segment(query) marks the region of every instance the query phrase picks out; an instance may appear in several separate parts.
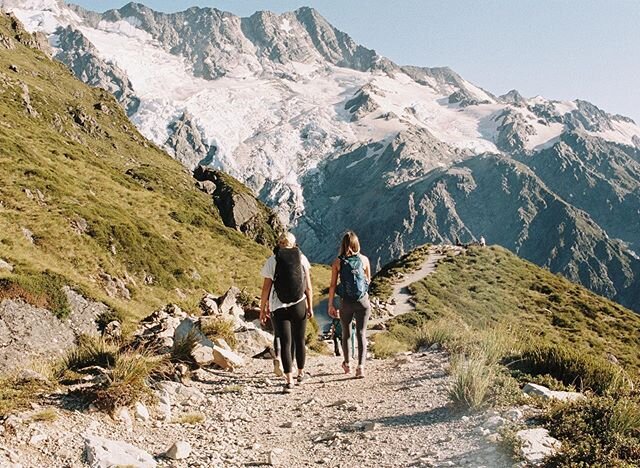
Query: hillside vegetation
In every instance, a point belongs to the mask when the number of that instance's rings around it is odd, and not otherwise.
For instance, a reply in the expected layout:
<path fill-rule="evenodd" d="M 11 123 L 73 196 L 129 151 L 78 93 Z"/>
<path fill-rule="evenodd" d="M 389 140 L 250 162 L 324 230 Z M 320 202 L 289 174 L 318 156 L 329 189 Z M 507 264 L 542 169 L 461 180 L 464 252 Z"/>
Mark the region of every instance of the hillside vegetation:
<path fill-rule="evenodd" d="M 520 258 L 503 248 L 494 246 L 486 248 L 469 248 L 464 255 L 446 257 L 439 265 L 435 273 L 410 286 L 416 305 L 416 312 L 400 316 L 395 322 L 416 325 L 428 320 L 441 317 L 458 319 L 475 329 L 485 329 L 501 326 L 517 330 L 520 336 L 535 345 L 563 345 L 575 351 L 600 358 L 606 358 L 608 353 L 614 355 L 624 367 L 637 374 L 640 369 L 640 315 L 561 277 Z"/>
<path fill-rule="evenodd" d="M 195 188 L 195 181 L 181 165 L 141 136 L 111 95 L 105 91 L 88 87 L 73 77 L 66 68 L 35 48 L 35 39 L 8 15 L 0 14 L 0 185 L 0 258 L 14 267 L 12 271 L 0 268 L 0 298 L 21 297 L 42 306 L 50 306 L 59 316 L 65 313 L 64 297 L 58 295 L 60 283 L 71 284 L 93 298 L 104 300 L 134 319 L 170 301 L 186 300 L 189 295 L 200 296 L 203 290 L 222 292 L 233 283 L 257 295 L 260 280 L 259 269 L 270 250 L 225 227 L 209 196 Z M 119 283 L 115 293 L 107 294 L 107 288 Z"/>

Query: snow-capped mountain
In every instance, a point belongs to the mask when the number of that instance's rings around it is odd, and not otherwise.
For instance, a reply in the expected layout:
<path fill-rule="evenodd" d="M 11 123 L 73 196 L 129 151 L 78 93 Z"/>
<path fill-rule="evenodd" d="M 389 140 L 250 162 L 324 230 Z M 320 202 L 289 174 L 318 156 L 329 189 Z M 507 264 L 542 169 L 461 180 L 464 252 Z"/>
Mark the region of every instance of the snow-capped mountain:
<path fill-rule="evenodd" d="M 180 13 L 164 14 L 135 3 L 101 14 L 52 0 L 0 0 L 1 7 L 12 11 L 31 30 L 47 33 L 56 58 L 67 64 L 81 80 L 113 92 L 143 134 L 165 148 L 190 169 L 205 163 L 225 170 L 246 183 L 296 230 L 305 250 L 318 262 L 332 258 L 338 233 L 349 226 L 358 228 L 377 265 L 421 242 L 486 237 L 630 306 L 640 290 L 640 262 L 633 251 L 640 244 L 640 128 L 629 118 L 610 114 L 585 101 L 555 101 L 540 97 L 526 98 L 514 90 L 498 97 L 469 82 L 450 69 L 400 66 L 360 45 L 335 28 L 313 9 L 303 8 L 280 15 L 261 11 L 245 19 L 211 8 L 192 8 Z"/>

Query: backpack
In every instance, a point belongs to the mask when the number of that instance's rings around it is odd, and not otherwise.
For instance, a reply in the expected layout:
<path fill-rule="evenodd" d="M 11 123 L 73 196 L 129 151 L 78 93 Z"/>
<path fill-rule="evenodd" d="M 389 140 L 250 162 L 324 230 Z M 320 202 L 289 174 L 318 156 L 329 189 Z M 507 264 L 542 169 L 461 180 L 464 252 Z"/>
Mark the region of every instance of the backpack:
<path fill-rule="evenodd" d="M 368 285 L 364 269 L 363 261 L 359 255 L 355 255 L 348 257 L 340 256 L 340 282 L 337 289 L 337 293 L 342 299 L 357 300 L 361 299 L 368 293 Z"/>
<path fill-rule="evenodd" d="M 296 247 L 292 248 L 280 248 L 275 252 L 276 264 L 274 279 L 274 288 L 278 298 L 283 304 L 294 303 L 300 300 L 303 296 L 305 289 L 305 278 L 301 259 L 302 259 L 300 250 Z"/>

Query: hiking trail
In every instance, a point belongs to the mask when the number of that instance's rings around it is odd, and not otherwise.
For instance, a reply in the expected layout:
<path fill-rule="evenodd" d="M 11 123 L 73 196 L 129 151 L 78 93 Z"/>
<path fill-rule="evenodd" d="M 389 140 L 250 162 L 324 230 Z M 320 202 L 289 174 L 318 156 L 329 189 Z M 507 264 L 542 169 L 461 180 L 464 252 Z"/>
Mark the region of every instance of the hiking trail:
<path fill-rule="evenodd" d="M 449 357 L 446 351 L 431 349 L 425 352 L 406 353 L 387 360 L 368 359 L 365 379 L 356 379 L 341 372 L 342 357 L 308 355 L 306 369 L 311 378 L 288 395 L 282 393 L 283 380 L 273 376 L 272 360 L 250 359 L 247 365 L 232 373 L 208 368 L 194 371 L 192 380 L 183 382 L 163 381 L 156 394 L 163 405 L 170 405 L 172 418 L 165 420 L 154 418 L 142 421 L 113 418 L 101 412 L 66 411 L 53 421 L 29 423 L 27 431 L 17 430 L 15 451 L 23 467 L 56 466 L 83 466 L 82 449 L 86 435 L 95 435 L 129 443 L 155 456 L 159 467 L 235 467 L 258 466 L 297 467 L 325 466 L 330 467 L 473 467 L 500 468 L 513 466 L 513 461 L 499 450 L 497 443 L 499 425 L 506 420 L 493 410 L 467 414 L 458 412 L 450 407 L 448 395 L 451 379 L 448 373 Z M 398 314 L 412 309 L 406 286 L 435 271 L 437 261 L 444 256 L 434 249 L 421 267 L 394 286 Z M 185 460 L 172 460 L 159 456 L 178 440 L 190 444 L 190 453 Z M 36 434 L 45 434 L 42 442 L 31 444 Z"/>

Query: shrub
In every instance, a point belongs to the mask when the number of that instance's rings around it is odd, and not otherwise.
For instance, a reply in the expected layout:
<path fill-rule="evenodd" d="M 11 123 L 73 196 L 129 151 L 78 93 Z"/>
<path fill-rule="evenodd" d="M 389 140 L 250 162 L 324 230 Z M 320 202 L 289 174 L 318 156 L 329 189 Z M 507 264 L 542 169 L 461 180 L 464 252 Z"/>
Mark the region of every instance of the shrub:
<path fill-rule="evenodd" d="M 615 365 L 605 360 L 572 350 L 565 346 L 547 345 L 542 345 L 524 350 L 511 364 L 510 367 L 532 375 L 543 375 L 547 374 L 560 381 L 566 386 L 574 386 L 579 390 L 590 390 L 600 395 L 608 393 L 614 393 L 626 387 L 630 384 L 623 370 Z"/>
<path fill-rule="evenodd" d="M 565 466 L 606 466 L 625 467 L 638 466 L 634 464 L 640 459 L 640 408 L 637 401 L 627 396 L 618 399 L 608 396 L 604 396 L 567 404 L 559 404 L 552 408 L 544 418 L 551 435 L 563 441 L 562 451 L 546 460 L 546 467 Z"/>
<path fill-rule="evenodd" d="M 493 383 L 495 376 L 495 371 L 494 367 L 488 364 L 485 356 L 479 355 L 457 355 L 452 359 L 451 368 L 452 382 L 449 392 L 449 396 L 454 405 L 462 408 L 475 409 L 481 408 L 487 403 L 489 396 L 489 391 Z"/>
<path fill-rule="evenodd" d="M 200 325 L 202 331 L 209 339 L 221 338 L 225 340 L 230 347 L 234 349 L 237 345 L 237 340 L 235 334 L 235 327 L 233 321 L 216 317 L 214 318 L 205 318 L 201 320 Z"/>

